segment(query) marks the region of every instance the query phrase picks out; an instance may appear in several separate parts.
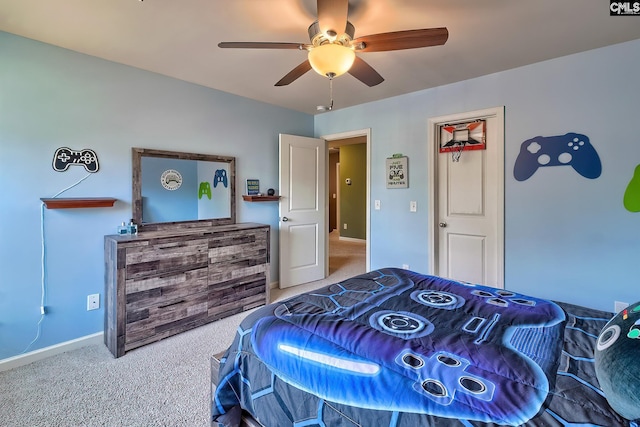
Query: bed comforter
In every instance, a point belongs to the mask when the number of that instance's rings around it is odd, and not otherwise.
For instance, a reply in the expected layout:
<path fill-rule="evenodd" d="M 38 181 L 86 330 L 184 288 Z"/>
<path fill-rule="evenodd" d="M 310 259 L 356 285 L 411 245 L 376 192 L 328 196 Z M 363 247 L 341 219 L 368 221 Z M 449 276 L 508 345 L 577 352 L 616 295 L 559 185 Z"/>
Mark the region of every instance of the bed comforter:
<path fill-rule="evenodd" d="M 638 426 L 622 418 L 610 408 L 596 380 L 593 356 L 597 335 L 613 314 L 518 294 L 514 292 L 423 275 L 405 270 L 390 268 L 374 271 L 258 309 L 241 322 L 234 341 L 221 360 L 218 385 L 212 396 L 212 424 L 227 427 L 239 425 L 240 408 L 249 413 L 265 427 L 301 426 L 475 426 L 508 425 L 543 426 L 585 425 L 608 426 Z"/>

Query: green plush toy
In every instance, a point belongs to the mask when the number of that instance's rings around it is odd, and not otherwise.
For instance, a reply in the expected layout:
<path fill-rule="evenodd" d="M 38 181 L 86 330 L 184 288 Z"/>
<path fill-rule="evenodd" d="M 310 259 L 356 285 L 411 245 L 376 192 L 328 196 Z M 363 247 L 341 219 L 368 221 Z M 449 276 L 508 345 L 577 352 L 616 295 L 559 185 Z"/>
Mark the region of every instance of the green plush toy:
<path fill-rule="evenodd" d="M 619 313 L 607 323 L 599 335 L 595 353 L 595 360 L 596 376 L 608 402 L 614 410 L 627 419 L 632 420 L 640 420 L 640 302 L 631 305 Z"/>

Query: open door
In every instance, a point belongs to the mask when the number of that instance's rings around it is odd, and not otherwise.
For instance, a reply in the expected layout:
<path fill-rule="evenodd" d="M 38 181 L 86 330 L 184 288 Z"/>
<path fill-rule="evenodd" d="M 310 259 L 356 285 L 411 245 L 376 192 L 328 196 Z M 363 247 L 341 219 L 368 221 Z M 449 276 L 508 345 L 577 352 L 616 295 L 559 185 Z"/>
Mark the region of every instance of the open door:
<path fill-rule="evenodd" d="M 327 253 L 326 240 L 328 214 L 326 196 L 326 145 L 325 140 L 284 134 L 280 134 L 279 143 L 279 179 L 280 197 L 279 208 L 280 272 L 279 287 L 284 288 L 325 278 Z"/>

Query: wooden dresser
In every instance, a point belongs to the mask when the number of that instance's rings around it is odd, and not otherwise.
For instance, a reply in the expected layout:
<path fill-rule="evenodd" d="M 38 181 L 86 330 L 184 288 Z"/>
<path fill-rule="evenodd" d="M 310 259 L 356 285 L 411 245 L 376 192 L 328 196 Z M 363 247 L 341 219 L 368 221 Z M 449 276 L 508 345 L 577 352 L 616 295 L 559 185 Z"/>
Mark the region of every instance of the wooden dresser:
<path fill-rule="evenodd" d="M 270 226 L 253 222 L 169 231 L 156 231 L 140 233 L 136 236 L 105 235 L 105 343 L 115 357 L 120 357 L 127 351 L 216 320 L 269 303 L 270 259 Z"/>

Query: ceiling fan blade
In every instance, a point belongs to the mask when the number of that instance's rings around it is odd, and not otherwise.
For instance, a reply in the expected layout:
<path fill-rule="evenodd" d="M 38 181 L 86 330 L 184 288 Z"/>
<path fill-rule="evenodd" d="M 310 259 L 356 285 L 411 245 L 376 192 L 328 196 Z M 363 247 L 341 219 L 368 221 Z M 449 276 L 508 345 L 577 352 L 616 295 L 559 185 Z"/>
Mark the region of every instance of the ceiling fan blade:
<path fill-rule="evenodd" d="M 304 49 L 304 45 L 299 43 L 275 42 L 220 42 L 217 47 L 224 48 L 237 48 L 260 49 Z"/>
<path fill-rule="evenodd" d="M 377 85 L 383 82 L 385 79 L 366 62 L 360 58 L 356 56 L 355 60 L 352 66 L 348 72 L 353 76 L 362 82 L 370 87 Z"/>
<path fill-rule="evenodd" d="M 436 28 L 411 30 L 383 33 L 365 36 L 355 39 L 352 44 L 355 46 L 358 52 L 374 52 L 400 50 L 442 45 L 447 41 L 449 33 L 446 27 Z M 361 43 L 365 45 L 361 48 L 357 47 Z"/>
<path fill-rule="evenodd" d="M 283 86 L 287 85 L 291 83 L 303 75 L 311 69 L 311 65 L 308 60 L 306 60 L 292 70 L 279 81 L 274 86 Z"/>
<path fill-rule="evenodd" d="M 317 0 L 317 5 L 318 21 L 321 31 L 326 34 L 327 32 L 332 31 L 339 35 L 345 32 L 346 28 L 348 11 L 348 0 Z"/>

